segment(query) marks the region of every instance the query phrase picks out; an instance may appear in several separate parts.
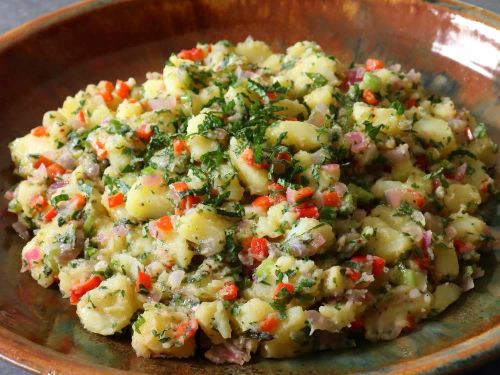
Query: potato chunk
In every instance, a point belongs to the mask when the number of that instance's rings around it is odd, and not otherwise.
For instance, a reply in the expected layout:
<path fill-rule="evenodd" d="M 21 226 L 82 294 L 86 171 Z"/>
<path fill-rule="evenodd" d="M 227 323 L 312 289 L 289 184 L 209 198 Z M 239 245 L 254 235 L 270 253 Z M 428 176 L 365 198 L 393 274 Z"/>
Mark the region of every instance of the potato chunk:
<path fill-rule="evenodd" d="M 173 213 L 174 207 L 168 195 L 169 190 L 167 185 L 163 183 L 157 186 L 144 186 L 140 177 L 132 186 L 130 190 L 127 194 L 126 209 L 129 215 L 140 220 L 150 219 L 154 219 Z"/>
<path fill-rule="evenodd" d="M 269 127 L 266 132 L 266 136 L 268 139 L 268 143 L 274 144 L 282 134 L 286 133 L 286 136 L 282 139 L 282 144 L 293 147 L 297 151 L 303 150 L 306 151 L 314 151 L 321 147 L 321 144 L 328 142 L 328 136 L 324 133 L 320 133 L 318 128 L 312 124 L 298 121 L 280 121 Z"/>
<path fill-rule="evenodd" d="M 77 305 L 77 313 L 84 327 L 91 332 L 103 335 L 111 335 L 121 330 L 130 324 L 130 320 L 137 309 L 136 295 L 131 281 L 128 277 L 118 274 L 102 282 L 99 287 L 90 291 L 83 295 Z"/>
<path fill-rule="evenodd" d="M 185 358 L 193 355 L 195 351 L 196 345 L 194 334 L 198 326 L 196 319 L 190 316 L 187 309 L 181 307 L 167 306 L 160 303 L 155 304 L 146 304 L 144 313 L 138 317 L 133 326 L 132 345 L 138 356 L 147 358 L 152 357 L 166 357 Z"/>

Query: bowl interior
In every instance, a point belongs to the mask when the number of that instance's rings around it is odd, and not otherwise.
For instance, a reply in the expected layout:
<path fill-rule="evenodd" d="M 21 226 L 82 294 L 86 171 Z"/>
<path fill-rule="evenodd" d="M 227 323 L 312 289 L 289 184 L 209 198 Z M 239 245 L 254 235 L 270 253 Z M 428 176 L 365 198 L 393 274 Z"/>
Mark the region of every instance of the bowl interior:
<path fill-rule="evenodd" d="M 160 71 L 170 52 L 193 46 L 197 41 L 242 40 L 249 35 L 267 41 L 275 48 L 281 50 L 299 40 L 314 40 L 344 62 L 363 61 L 369 56 L 376 56 L 422 72 L 427 86 L 433 93 L 448 95 L 488 124 L 495 141 L 500 143 L 500 17 L 449 1 L 439 5 L 409 0 L 312 0 L 308 1 L 236 0 L 217 1 L 201 0 L 169 1 L 156 0 L 136 1 L 112 3 L 108 1 L 88 1 L 0 37 L 0 123 L 4 127 L 0 137 L 0 154 L 1 187 L 4 192 L 15 182 L 7 148 L 8 142 L 39 124 L 45 111 L 57 108 L 67 95 L 73 94 L 88 83 L 132 76 L 142 81 L 147 71 Z M 18 274 L 22 242 L 9 227 L 15 219 L 6 212 L 6 204 L 2 199 L 0 222 L 0 338 L 4 340 L 0 353 L 36 369 L 78 369 L 82 373 L 91 373 L 94 366 L 150 372 L 170 370 L 185 373 L 234 372 L 236 367 L 212 365 L 200 359 L 187 362 L 172 360 L 145 360 L 136 357 L 131 348 L 129 336 L 106 338 L 91 334 L 81 327 L 72 308 L 55 288 L 41 289 L 29 276 Z M 357 349 L 321 353 L 284 361 L 259 360 L 236 370 L 243 373 L 264 373 L 275 371 L 300 373 L 323 372 L 345 373 L 386 367 L 396 372 L 407 366 L 411 373 L 441 369 L 455 369 L 480 355 L 494 353 L 499 342 L 500 284 L 499 253 L 492 252 L 484 256 L 486 275 L 472 292 L 468 293 L 438 320 L 420 325 L 416 332 L 393 341 L 373 344 L 362 343 Z M 499 225 L 494 207 L 490 223 Z M 469 351 L 472 344 L 479 347 Z"/>

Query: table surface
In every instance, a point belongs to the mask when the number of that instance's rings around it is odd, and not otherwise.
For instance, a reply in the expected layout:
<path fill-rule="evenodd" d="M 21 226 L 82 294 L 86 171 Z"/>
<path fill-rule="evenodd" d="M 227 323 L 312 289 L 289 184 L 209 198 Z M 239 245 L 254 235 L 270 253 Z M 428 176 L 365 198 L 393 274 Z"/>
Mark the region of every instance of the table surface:
<path fill-rule="evenodd" d="M 9 16 L 0 18 L 0 34 L 27 21 L 40 15 L 56 9 L 65 5 L 78 2 L 74 0 L 0 0 L 0 14 Z M 500 14 L 500 0 L 466 0 L 465 2 L 477 5 Z M 0 375 L 26 375 L 30 373 L 5 362 L 0 361 Z M 496 360 L 490 364 L 477 369 L 470 373 L 491 374 L 499 373 L 495 371 L 500 364 L 500 360 Z"/>

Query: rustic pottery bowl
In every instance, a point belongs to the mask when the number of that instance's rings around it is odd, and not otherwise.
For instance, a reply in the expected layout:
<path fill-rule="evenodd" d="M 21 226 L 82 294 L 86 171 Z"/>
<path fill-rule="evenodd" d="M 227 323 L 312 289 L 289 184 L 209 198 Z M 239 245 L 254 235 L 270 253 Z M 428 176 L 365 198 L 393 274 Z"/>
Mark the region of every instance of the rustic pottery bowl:
<path fill-rule="evenodd" d="M 160 69 L 171 52 L 192 46 L 198 41 L 241 40 L 248 35 L 270 42 L 277 49 L 303 39 L 316 40 L 326 49 L 347 63 L 375 56 L 400 63 L 406 68 L 413 67 L 424 73 L 426 85 L 434 93 L 449 95 L 488 124 L 496 142 L 500 142 L 500 16 L 453 1 L 385 0 L 218 0 L 173 0 L 125 1 L 93 0 L 79 3 L 35 20 L 0 37 L 0 99 L 1 187 L 4 191 L 15 182 L 6 146 L 8 142 L 39 123 L 44 112 L 61 104 L 66 95 L 73 94 L 86 83 L 134 76 L 141 79 L 147 71 Z M 58 289 L 41 289 L 29 276 L 18 274 L 22 242 L 10 228 L 14 218 L 7 213 L 3 199 L 0 225 L 0 356 L 32 371 L 72 374 L 116 373 L 120 370 L 153 373 L 209 374 L 222 373 L 342 373 L 377 371 L 401 374 L 449 372 L 470 367 L 500 353 L 500 253 L 491 252 L 484 257 L 485 276 L 476 287 L 437 320 L 422 323 L 415 332 L 391 342 L 365 343 L 356 348 L 337 352 L 325 352 L 288 360 L 257 360 L 243 367 L 213 365 L 200 358 L 188 361 L 139 359 L 131 350 L 129 337 L 104 338 L 83 330 L 67 300 L 61 300 Z M 500 224 L 493 214 L 491 225 Z"/>

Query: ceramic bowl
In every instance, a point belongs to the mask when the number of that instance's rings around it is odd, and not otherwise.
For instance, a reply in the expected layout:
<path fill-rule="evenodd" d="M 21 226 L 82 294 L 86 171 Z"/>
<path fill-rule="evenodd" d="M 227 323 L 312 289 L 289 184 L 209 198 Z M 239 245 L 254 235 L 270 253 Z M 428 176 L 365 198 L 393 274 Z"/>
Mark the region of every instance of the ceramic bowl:
<path fill-rule="evenodd" d="M 371 55 L 423 72 L 426 85 L 433 93 L 449 95 L 489 125 L 494 139 L 500 143 L 500 16 L 453 1 L 383 0 L 181 0 L 116 1 L 94 0 L 79 3 L 35 20 L 0 37 L 0 103 L 1 187 L 3 192 L 15 182 L 6 144 L 40 123 L 43 113 L 60 105 L 66 96 L 75 93 L 87 83 L 133 76 L 142 79 L 147 71 L 160 70 L 171 52 L 192 46 L 198 41 L 243 40 L 248 35 L 267 41 L 275 48 L 281 49 L 299 40 L 314 40 L 345 62 L 362 61 Z M 129 337 L 101 337 L 83 330 L 67 300 L 61 299 L 57 288 L 42 289 L 28 276 L 19 274 L 22 242 L 10 228 L 14 218 L 7 213 L 2 199 L 0 222 L 0 354 L 8 360 L 35 371 L 74 374 L 116 373 L 122 370 L 151 373 L 209 374 L 222 373 L 285 373 L 308 374 L 380 371 L 401 374 L 433 373 L 463 369 L 498 354 L 500 349 L 500 269 L 497 262 L 499 253 L 492 252 L 484 256 L 485 275 L 474 290 L 466 294 L 439 319 L 420 324 L 415 332 L 390 342 L 364 343 L 357 348 L 335 352 L 325 352 L 288 360 L 257 360 L 243 367 L 213 365 L 200 358 L 187 361 L 142 359 L 134 356 Z"/>

